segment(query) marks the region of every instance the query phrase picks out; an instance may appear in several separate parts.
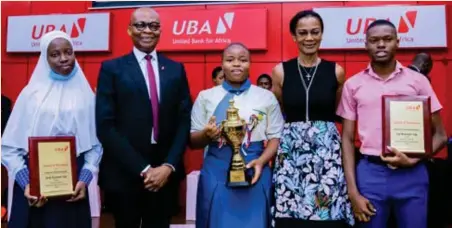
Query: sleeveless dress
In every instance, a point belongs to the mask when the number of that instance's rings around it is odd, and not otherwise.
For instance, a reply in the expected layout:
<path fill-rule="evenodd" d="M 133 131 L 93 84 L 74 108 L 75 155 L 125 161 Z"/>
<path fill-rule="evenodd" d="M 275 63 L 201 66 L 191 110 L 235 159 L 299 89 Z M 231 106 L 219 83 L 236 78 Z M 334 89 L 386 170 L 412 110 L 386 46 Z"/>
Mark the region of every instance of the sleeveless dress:
<path fill-rule="evenodd" d="M 198 185 L 196 215 L 196 228 L 266 228 L 270 226 L 271 220 L 270 208 L 271 204 L 271 181 L 272 175 L 270 167 L 266 164 L 263 168 L 262 173 L 257 183 L 250 187 L 244 188 L 231 188 L 226 185 L 228 171 L 232 156 L 232 150 L 229 145 L 218 142 L 211 142 L 209 146 L 200 173 Z M 228 101 L 233 98 L 235 107 L 239 109 L 239 117 L 250 123 L 251 118 L 257 118 L 258 123 L 253 129 L 249 138 L 245 136 L 241 151 L 246 163 L 258 158 L 264 152 L 264 139 L 280 138 L 284 122 L 277 99 L 271 92 L 253 85 L 248 81 L 239 89 L 232 89 L 226 82 L 222 85 L 200 92 L 193 106 L 191 132 L 201 131 L 207 124 L 211 116 L 215 116 L 218 124 L 225 119 L 226 110 L 229 105 Z M 253 176 L 253 169 L 248 169 L 248 175 Z"/>
<path fill-rule="evenodd" d="M 299 65 L 297 58 L 295 58 L 283 63 L 284 77 L 282 92 L 283 108 L 286 116 L 286 120 L 275 162 L 273 178 L 275 203 L 272 209 L 275 227 L 346 227 L 355 223 L 347 193 L 345 176 L 342 165 L 341 152 L 341 139 L 335 124 L 336 117 L 335 112 L 336 93 L 338 86 L 335 70 L 336 64 L 327 60 L 323 60 L 316 66 L 308 68 Z M 311 75 L 310 80 L 307 75 Z"/>

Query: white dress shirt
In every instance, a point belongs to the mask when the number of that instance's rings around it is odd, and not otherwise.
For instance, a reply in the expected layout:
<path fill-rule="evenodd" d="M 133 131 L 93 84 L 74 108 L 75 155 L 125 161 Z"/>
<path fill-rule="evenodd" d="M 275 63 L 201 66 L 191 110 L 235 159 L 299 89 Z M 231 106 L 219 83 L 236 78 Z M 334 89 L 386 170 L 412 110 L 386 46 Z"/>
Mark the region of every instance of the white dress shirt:
<path fill-rule="evenodd" d="M 149 83 L 148 73 L 147 66 L 147 59 L 146 61 L 145 57 L 147 54 L 139 50 L 135 47 L 134 46 L 133 51 L 133 52 L 139 64 L 141 70 L 143 74 L 147 89 L 149 97 L 150 99 L 151 93 Z M 160 80 L 158 60 L 156 51 L 155 50 L 150 53 L 151 57 L 152 55 L 151 62 L 154 72 L 155 78 L 158 97 L 159 101 L 160 99 Z M 153 128 L 151 131 L 151 143 L 156 145 L 157 141 L 154 137 Z"/>
<path fill-rule="evenodd" d="M 139 50 L 135 47 L 134 46 L 133 51 L 133 52 L 137 60 L 144 77 L 145 82 L 149 97 L 150 99 L 151 93 L 149 83 L 148 73 L 147 66 L 147 59 L 146 61 L 145 57 L 147 54 Z M 151 57 L 151 62 L 154 72 L 155 78 L 158 97 L 158 98 L 160 102 L 160 82 L 159 67 L 157 55 L 156 51 L 155 50 L 150 53 Z M 154 137 L 153 129 L 151 129 L 151 139 L 150 139 L 152 144 L 156 144 L 158 142 L 157 141 Z M 173 171 L 175 171 L 175 167 L 170 164 L 166 163 L 163 165 L 166 165 L 170 167 Z M 149 164 L 141 173 L 145 173 L 151 166 Z"/>

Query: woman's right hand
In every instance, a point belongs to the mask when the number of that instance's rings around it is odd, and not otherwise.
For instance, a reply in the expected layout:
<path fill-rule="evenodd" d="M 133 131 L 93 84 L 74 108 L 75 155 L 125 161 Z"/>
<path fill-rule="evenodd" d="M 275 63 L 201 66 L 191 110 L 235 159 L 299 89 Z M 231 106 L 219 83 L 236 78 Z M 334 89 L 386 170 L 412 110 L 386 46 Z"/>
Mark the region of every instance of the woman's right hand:
<path fill-rule="evenodd" d="M 25 188 L 24 195 L 27 199 L 29 203 L 29 206 L 40 207 L 41 207 L 47 202 L 47 198 L 43 196 L 42 196 L 39 198 L 30 194 L 30 190 L 29 183 Z"/>
<path fill-rule="evenodd" d="M 217 127 L 216 122 L 216 118 L 217 117 L 213 116 L 209 119 L 209 121 L 205 128 L 204 129 L 205 135 L 211 140 L 215 140 L 219 138 L 221 133 L 220 128 Z"/>
<path fill-rule="evenodd" d="M 350 198 L 354 214 L 357 219 L 361 222 L 366 222 L 370 221 L 371 216 L 374 216 L 376 212 L 375 208 L 368 199 L 362 196 L 362 195 L 358 193 L 356 194 L 350 195 Z"/>

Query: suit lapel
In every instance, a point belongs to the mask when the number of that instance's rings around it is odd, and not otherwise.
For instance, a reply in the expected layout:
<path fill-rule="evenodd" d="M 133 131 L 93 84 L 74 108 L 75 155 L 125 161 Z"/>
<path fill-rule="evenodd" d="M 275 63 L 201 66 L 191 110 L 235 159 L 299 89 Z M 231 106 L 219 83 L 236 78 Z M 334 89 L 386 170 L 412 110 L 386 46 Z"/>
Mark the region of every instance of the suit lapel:
<path fill-rule="evenodd" d="M 171 79 L 170 76 L 170 72 L 168 66 L 167 67 L 168 62 L 166 58 L 163 55 L 159 54 L 158 55 L 159 74 L 160 88 L 160 107 L 162 103 L 166 98 L 169 86 L 170 86 Z"/>
<path fill-rule="evenodd" d="M 146 89 L 146 84 L 143 73 L 142 72 L 137 60 L 135 56 L 132 51 L 132 53 L 126 56 L 129 67 L 130 68 L 126 69 L 130 71 L 129 77 L 135 82 L 136 87 L 137 87 L 139 92 L 144 96 L 149 98 L 148 91 L 147 87 Z"/>

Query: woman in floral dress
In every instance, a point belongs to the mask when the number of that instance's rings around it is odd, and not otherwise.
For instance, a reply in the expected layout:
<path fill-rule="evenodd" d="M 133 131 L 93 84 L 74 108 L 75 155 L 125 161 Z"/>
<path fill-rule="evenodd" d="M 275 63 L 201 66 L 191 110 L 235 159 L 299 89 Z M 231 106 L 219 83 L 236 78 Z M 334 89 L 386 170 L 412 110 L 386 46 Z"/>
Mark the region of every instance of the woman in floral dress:
<path fill-rule="evenodd" d="M 299 49 L 299 56 L 279 64 L 273 69 L 273 91 L 280 102 L 286 116 L 286 120 L 275 162 L 275 167 L 273 176 L 275 201 L 272 209 L 274 217 L 273 225 L 277 228 L 286 227 L 325 227 L 332 228 L 353 225 L 354 221 L 351 211 L 351 206 L 348 197 L 341 157 L 340 136 L 335 124 L 336 117 L 335 112 L 345 75 L 343 68 L 336 63 L 318 58 L 318 50 L 321 42 L 323 31 L 323 21 L 317 13 L 309 10 L 300 12 L 294 16 L 290 22 L 290 32 Z"/>

